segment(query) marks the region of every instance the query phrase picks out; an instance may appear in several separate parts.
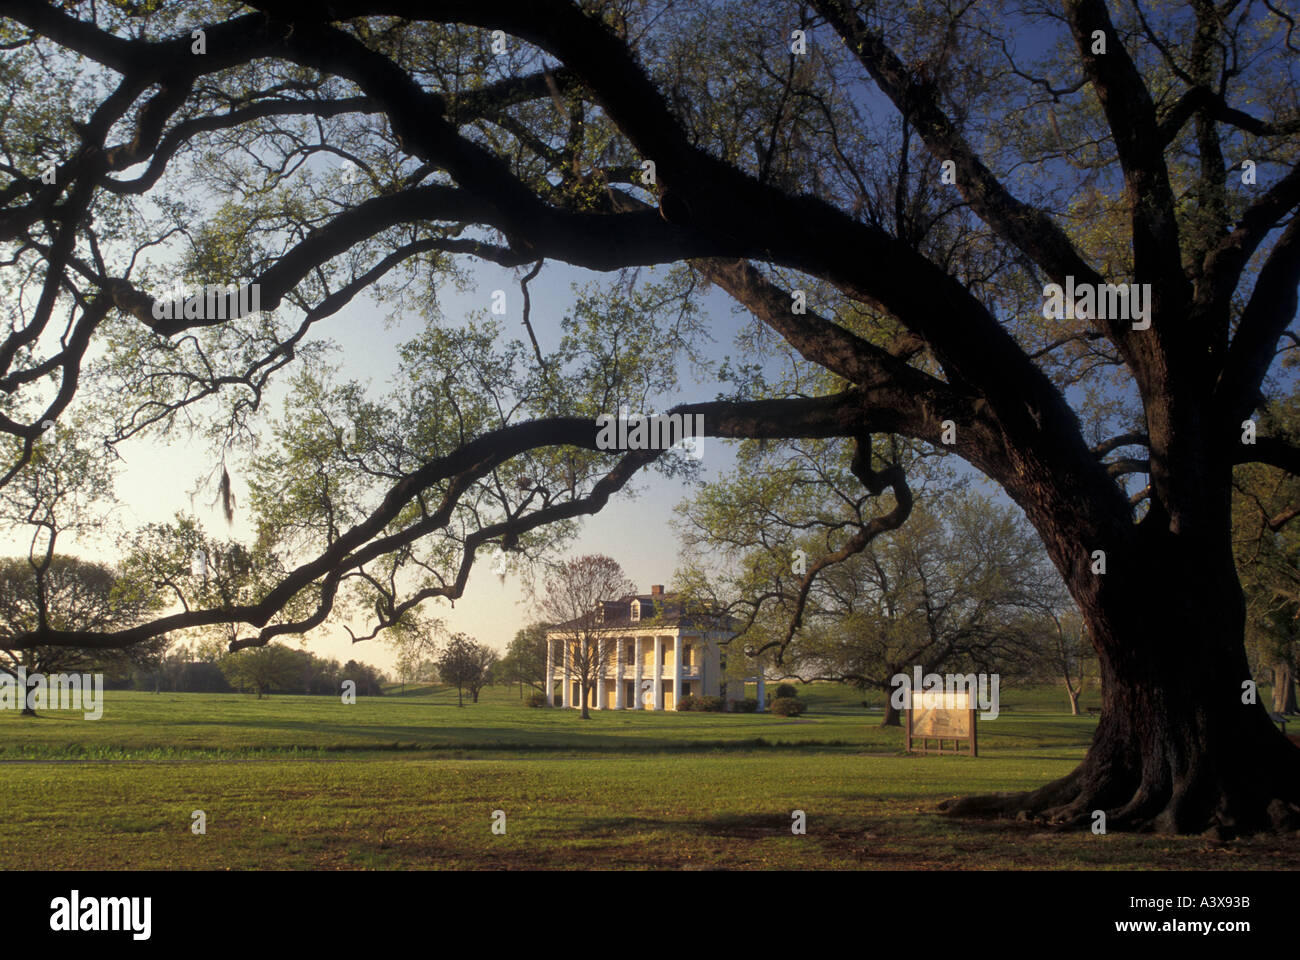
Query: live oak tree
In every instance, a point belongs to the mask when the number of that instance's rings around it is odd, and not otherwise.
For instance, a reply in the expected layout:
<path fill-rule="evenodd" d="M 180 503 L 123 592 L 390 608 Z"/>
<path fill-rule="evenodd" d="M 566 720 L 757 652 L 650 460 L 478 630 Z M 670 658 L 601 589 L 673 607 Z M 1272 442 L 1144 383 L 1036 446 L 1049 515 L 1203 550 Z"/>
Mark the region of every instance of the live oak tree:
<path fill-rule="evenodd" d="M 237 624 L 236 649 L 311 630 L 348 603 L 381 630 L 428 600 L 461 596 L 479 550 L 532 557 L 648 468 L 677 469 L 662 450 L 599 451 L 595 416 L 676 383 L 662 365 L 695 344 L 699 284 L 717 285 L 833 383 L 829 389 L 768 392 L 753 369 L 718 400 L 678 403 L 673 412 L 702 415 L 708 437 L 847 440 L 862 488 L 894 503 L 858 529 L 857 546 L 907 521 L 908 478 L 872 439 L 894 434 L 960 458 L 998 484 L 1025 513 L 1078 605 L 1099 660 L 1105 698 L 1095 742 L 1075 772 L 1030 794 L 960 799 L 951 813 L 1018 814 L 1082 826 L 1100 808 L 1113 828 L 1232 832 L 1295 827 L 1300 816 L 1300 754 L 1245 697 L 1244 603 L 1232 552 L 1232 473 L 1247 462 L 1300 472 L 1300 446 L 1245 424 L 1270 405 L 1277 352 L 1293 347 L 1300 251 L 1296 26 L 1275 3 L 913 4 L 840 0 L 678 6 L 649 0 L 423 0 L 62 5 L 4 0 L 0 189 L 5 338 L 0 345 L 0 432 L 8 441 L 0 485 L 22 477 L 48 423 L 85 411 L 113 444 L 198 423 L 234 459 L 259 432 L 262 392 L 278 372 L 300 368 L 291 414 L 246 468 L 262 547 L 284 570 L 260 595 L 192 603 L 140 625 L 100 630 L 36 629 L 13 638 L 15 645 L 126 647 L 177 629 Z M 402 358 L 410 405 L 376 403 L 321 376 L 312 325 L 366 294 L 437 320 L 437 284 L 459 281 L 465 256 L 519 268 L 526 343 L 507 342 L 500 324 L 472 319 L 454 336 L 432 327 Z M 567 316 L 562 350 L 548 357 L 532 335 L 528 284 L 547 259 L 622 275 Z M 196 306 L 155 313 L 155 291 L 177 280 L 258 286 L 263 313 L 223 320 Z M 1087 292 L 1107 283 L 1133 283 L 1143 308 L 1135 319 L 1089 303 L 1045 319 L 1047 286 Z M 1018 52 L 1018 32 L 1048 52 L 1036 61 Z M 665 265 L 653 291 L 635 268 Z M 626 351 L 614 328 L 656 349 Z"/>

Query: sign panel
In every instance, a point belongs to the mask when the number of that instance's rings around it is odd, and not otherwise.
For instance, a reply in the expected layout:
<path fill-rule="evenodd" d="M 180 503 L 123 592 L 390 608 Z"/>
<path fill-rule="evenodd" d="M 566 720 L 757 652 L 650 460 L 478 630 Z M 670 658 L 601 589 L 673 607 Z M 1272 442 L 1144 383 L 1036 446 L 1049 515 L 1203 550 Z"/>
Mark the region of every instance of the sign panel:
<path fill-rule="evenodd" d="M 976 712 L 968 692 L 946 693 L 942 691 L 911 691 L 912 704 L 907 713 L 905 731 L 905 747 L 908 752 L 931 753 L 947 753 L 968 752 L 973 756 L 977 755 L 976 726 Z M 944 750 L 944 741 L 952 741 L 952 749 Z M 931 739 L 938 742 L 937 750 L 928 746 Z"/>

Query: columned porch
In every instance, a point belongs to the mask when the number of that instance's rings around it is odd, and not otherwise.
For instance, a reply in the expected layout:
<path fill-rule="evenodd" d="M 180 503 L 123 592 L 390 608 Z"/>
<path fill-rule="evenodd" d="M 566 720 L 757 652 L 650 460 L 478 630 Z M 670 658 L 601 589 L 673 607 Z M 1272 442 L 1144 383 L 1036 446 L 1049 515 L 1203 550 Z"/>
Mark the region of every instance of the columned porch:
<path fill-rule="evenodd" d="M 697 638 L 676 633 L 609 637 L 601 640 L 606 652 L 597 656 L 604 664 L 601 678 L 594 683 L 588 702 L 593 709 L 674 710 L 683 696 L 704 694 L 706 677 L 704 646 Z M 561 639 L 550 639 L 547 645 L 546 668 L 550 681 L 546 691 L 548 705 L 555 705 L 555 686 L 559 685 L 562 706 L 575 709 L 581 706 L 581 679 L 572 666 L 571 646 Z"/>

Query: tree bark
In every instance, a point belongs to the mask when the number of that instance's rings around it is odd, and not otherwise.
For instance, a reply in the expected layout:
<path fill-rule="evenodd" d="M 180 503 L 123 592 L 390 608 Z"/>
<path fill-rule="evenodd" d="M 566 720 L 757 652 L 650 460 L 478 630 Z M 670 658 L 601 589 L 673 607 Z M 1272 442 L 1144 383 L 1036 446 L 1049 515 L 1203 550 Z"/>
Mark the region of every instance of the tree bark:
<path fill-rule="evenodd" d="M 1073 827 L 1088 824 L 1095 810 L 1105 810 L 1108 828 L 1182 833 L 1207 832 L 1223 837 L 1261 830 L 1300 828 L 1300 750 L 1279 732 L 1260 703 L 1251 701 L 1243 686 L 1250 678 L 1244 643 L 1244 604 L 1229 550 L 1190 549 L 1167 531 L 1162 535 L 1148 533 L 1138 564 L 1119 556 L 1106 575 L 1093 575 L 1082 565 L 1067 580 L 1081 607 L 1100 660 L 1103 697 L 1101 720 L 1083 763 L 1067 776 L 1031 793 L 965 797 L 940 806 L 951 815 L 1013 816 Z"/>
<path fill-rule="evenodd" d="M 1298 713 L 1295 689 L 1294 676 L 1289 663 L 1279 662 L 1273 665 L 1274 678 L 1273 691 L 1273 713 L 1285 715 L 1293 715 Z"/>
<path fill-rule="evenodd" d="M 20 661 L 27 671 L 25 688 L 23 692 L 23 699 L 21 716 L 37 717 L 35 709 L 31 706 L 32 702 L 33 675 L 35 671 L 36 663 L 34 652 L 25 652 Z"/>
<path fill-rule="evenodd" d="M 1074 690 L 1067 679 L 1066 685 L 1066 689 L 1069 700 L 1071 716 L 1079 716 L 1079 702 L 1080 691 Z"/>
<path fill-rule="evenodd" d="M 886 727 L 901 727 L 900 711 L 894 705 L 891 698 L 888 695 L 885 702 L 884 715 L 880 725 Z"/>

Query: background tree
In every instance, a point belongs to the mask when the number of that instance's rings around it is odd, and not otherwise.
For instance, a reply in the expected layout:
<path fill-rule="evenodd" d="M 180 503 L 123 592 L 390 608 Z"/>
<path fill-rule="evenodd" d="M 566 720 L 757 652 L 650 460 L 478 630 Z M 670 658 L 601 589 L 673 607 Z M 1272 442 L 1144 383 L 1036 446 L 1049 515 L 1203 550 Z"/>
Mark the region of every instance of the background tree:
<path fill-rule="evenodd" d="M 355 691 L 358 696 L 379 696 L 383 694 L 383 686 L 387 679 L 382 671 L 372 666 L 350 658 L 338 671 L 338 680 L 331 684 L 330 694 L 339 695 L 342 682 L 350 680 L 356 685 Z M 478 696 L 475 692 L 475 703 Z"/>
<path fill-rule="evenodd" d="M 417 679 L 423 662 L 417 651 L 410 651 L 404 650 L 399 652 L 396 667 L 397 676 L 403 693 L 408 682 L 414 683 Z"/>
<path fill-rule="evenodd" d="M 1063 683 L 1072 715 L 1079 716 L 1079 699 L 1085 689 L 1087 668 L 1095 659 L 1081 618 L 1072 610 L 1063 610 L 1058 606 L 1052 605 L 1044 608 L 1051 618 L 1051 627 L 1043 632 L 1043 652 L 1045 665 L 1052 668 L 1052 679 Z"/>
<path fill-rule="evenodd" d="M 1272 686 L 1272 712 L 1286 715 L 1298 713 L 1295 686 L 1300 666 L 1300 529 L 1288 523 L 1300 510 L 1300 478 L 1261 463 L 1239 466 L 1234 475 L 1234 551 L 1246 601 L 1246 638 L 1256 677 Z M 1294 393 L 1273 403 L 1260 423 L 1262 428 L 1293 443 L 1300 443 L 1300 394 Z"/>
<path fill-rule="evenodd" d="M 323 5 L 270 0 L 239 8 L 162 2 L 147 5 L 28 3 L 5 5 L 0 239 L 9 244 L 0 353 L 0 421 L 11 483 L 32 464 L 46 423 L 86 411 L 109 444 L 202 422 L 218 453 L 242 457 L 270 580 L 250 597 L 216 597 L 120 630 L 78 631 L 39 625 L 13 644 L 124 647 L 176 630 L 234 624 L 234 649 L 314 630 L 343 602 L 368 611 L 377 632 L 429 599 L 460 597 L 480 548 L 536 557 L 646 469 L 679 469 L 663 451 L 599 449 L 596 417 L 625 403 L 679 396 L 675 370 L 701 321 L 690 311 L 704 282 L 722 289 L 764 326 L 711 400 L 670 409 L 703 417 L 708 437 L 848 440 L 863 490 L 895 501 L 853 534 L 854 552 L 908 517 L 908 474 L 873 439 L 897 434 L 961 460 L 993 481 L 1025 512 L 1079 608 L 1098 658 L 1104 699 L 1096 738 L 1077 771 L 1026 795 L 963 798 L 945 806 L 954 815 L 1019 815 L 1083 827 L 1102 808 L 1111 827 L 1232 833 L 1300 824 L 1300 753 L 1240 691 L 1251 675 L 1232 540 L 1232 476 L 1244 462 L 1300 473 L 1297 445 L 1265 432 L 1247 445 L 1243 425 L 1273 404 L 1279 356 L 1292 349 L 1300 267 L 1300 55 L 1289 14 L 1273 3 L 1161 7 L 1064 0 L 1056 7 L 829 0 L 716 3 L 351 0 Z M 474 316 L 453 336 L 434 327 L 404 350 L 395 396 L 377 401 L 322 374 L 313 325 L 370 292 L 395 311 L 429 307 L 465 255 L 524 270 L 523 288 L 548 259 L 624 275 L 575 303 L 553 356 Z M 221 321 L 149 292 L 178 276 L 258 287 L 263 311 Z M 766 383 L 754 349 L 779 336 L 798 357 L 798 389 Z M 256 422 L 266 383 L 291 363 L 298 372 L 283 423 Z M 1135 317 L 1105 287 L 1135 283 Z M 344 153 L 362 176 L 319 161 Z M 831 565 L 812 562 L 799 595 Z M 194 55 L 194 23 L 202 23 L 207 53 Z M 492 53 L 493 30 L 507 34 L 507 54 Z M 1016 46 L 1016 36 L 1035 36 L 1036 58 Z M 258 450 L 234 448 L 261 427 Z"/>
<path fill-rule="evenodd" d="M 607 666 L 615 660 L 614 642 L 620 628 L 627 625 L 630 613 L 616 601 L 635 593 L 635 586 L 625 575 L 620 565 L 608 556 L 596 554 L 577 557 L 556 565 L 547 575 L 538 605 L 543 620 L 554 623 L 553 630 L 562 657 L 567 653 L 570 672 L 578 683 L 582 719 L 590 719 L 589 700 L 598 679 L 603 679 Z"/>
<path fill-rule="evenodd" d="M 447 633 L 442 621 L 423 617 L 413 609 L 402 616 L 384 632 L 385 642 L 396 652 L 398 676 L 404 689 L 406 683 L 421 681 L 432 682 L 438 674 L 437 664 L 439 655 L 438 640 Z"/>
<path fill-rule="evenodd" d="M 730 654 L 784 645 L 795 609 L 802 602 L 801 618 L 782 658 L 785 674 L 805 682 L 836 681 L 884 694 L 884 725 L 899 725 L 899 714 L 891 698 L 893 677 L 919 666 L 926 672 L 996 672 L 1006 680 L 1025 671 L 1034 655 L 1041 597 L 1057 578 L 1036 537 L 1014 511 L 979 495 L 934 496 L 913 509 L 907 524 L 884 534 L 826 569 L 802 599 L 798 591 L 805 578 L 799 567 L 839 553 L 854 528 L 864 503 L 832 480 L 833 469 L 808 457 L 810 447 L 800 456 L 790 455 L 756 494 L 749 463 L 743 463 L 729 481 L 714 483 L 698 501 L 682 508 L 686 554 L 696 559 L 685 575 L 693 591 L 724 598 L 743 623 Z M 703 564 L 715 565 L 737 571 L 727 578 L 707 577 Z M 769 662 L 761 665 L 767 676 L 782 675 L 781 668 Z"/>
<path fill-rule="evenodd" d="M 533 623 L 516 632 L 504 655 L 497 665 L 500 682 L 507 684 L 518 684 L 520 699 L 526 686 L 545 692 L 546 647 L 547 643 L 546 632 L 550 625 L 546 623 Z"/>
<path fill-rule="evenodd" d="M 145 688 L 150 689 L 156 694 L 161 692 L 167 670 L 167 659 L 175 638 L 169 635 L 164 635 L 131 648 L 128 656 L 131 667 L 131 673 L 133 681 L 139 680 L 144 682 Z"/>
<path fill-rule="evenodd" d="M 493 666 L 497 658 L 496 652 L 480 644 L 464 633 L 456 633 L 451 636 L 442 650 L 437 661 L 441 682 L 456 685 L 458 690 L 458 706 L 463 706 L 463 692 L 468 688 L 475 703 L 482 688 L 491 682 Z"/>
<path fill-rule="evenodd" d="M 0 558 L 0 670 L 16 678 L 18 667 L 24 667 L 28 675 L 151 666 L 161 660 L 173 640 L 168 634 L 119 651 L 58 646 L 41 646 L 12 649 L 7 646 L 13 637 L 34 629 L 41 617 L 58 629 L 85 630 L 106 630 L 143 619 L 162 605 L 154 592 L 124 580 L 113 567 L 57 553 L 47 560 L 39 577 L 29 557 Z M 35 715 L 25 704 L 23 713 Z"/>
<path fill-rule="evenodd" d="M 277 643 L 254 649 L 243 650 L 227 654 L 220 662 L 222 671 L 231 685 L 242 691 L 252 690 L 260 700 L 267 692 L 292 690 L 302 684 L 302 664 L 299 652 Z"/>

